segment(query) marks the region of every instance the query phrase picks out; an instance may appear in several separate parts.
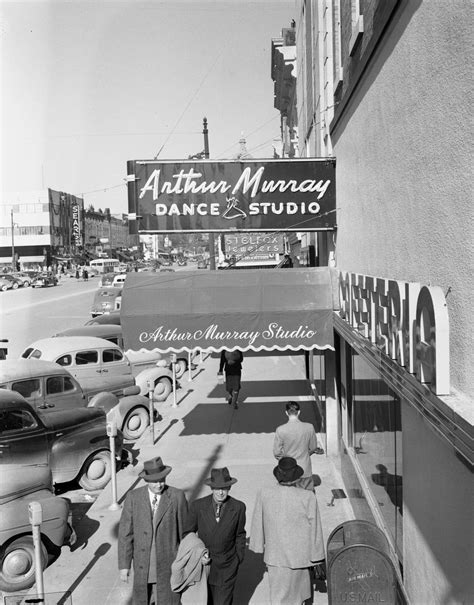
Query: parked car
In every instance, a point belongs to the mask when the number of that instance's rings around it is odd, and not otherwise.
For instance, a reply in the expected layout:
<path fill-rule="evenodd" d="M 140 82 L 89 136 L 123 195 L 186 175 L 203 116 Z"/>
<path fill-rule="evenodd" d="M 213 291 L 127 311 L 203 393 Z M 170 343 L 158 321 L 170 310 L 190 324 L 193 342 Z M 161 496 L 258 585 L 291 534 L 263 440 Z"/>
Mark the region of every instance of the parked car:
<path fill-rule="evenodd" d="M 28 504 L 33 501 L 41 503 L 42 511 L 41 538 L 41 563 L 43 569 L 59 556 L 62 546 L 72 542 L 71 538 L 76 538 L 71 523 L 71 517 L 69 501 L 63 497 L 54 496 L 51 473 L 49 467 L 24 464 L 0 464 L 0 505 L 2 513 L 0 517 L 0 590 L 10 592 L 25 591 L 35 583 L 35 563 L 34 548 L 31 525 L 29 519 Z"/>
<path fill-rule="evenodd" d="M 14 272 L 12 275 L 16 278 L 21 280 L 23 283 L 22 282 L 23 287 L 28 287 L 31 283 L 32 279 L 30 275 L 26 272 Z"/>
<path fill-rule="evenodd" d="M 80 336 L 58 338 L 46 338 L 35 342 L 26 349 L 20 357 L 26 359 L 31 358 L 52 361 L 66 368 L 88 393 L 104 391 L 112 392 L 119 397 L 123 397 L 125 388 L 138 385 L 143 396 L 148 394 L 147 380 L 153 380 L 154 388 L 154 398 L 158 401 L 165 401 L 172 390 L 172 374 L 167 367 L 159 367 L 152 363 L 148 369 L 140 368 L 135 377 L 130 361 L 122 351 L 119 346 L 99 338 Z"/>
<path fill-rule="evenodd" d="M 0 290 L 3 291 L 7 291 L 8 289 L 12 289 L 12 282 L 8 280 L 3 278 L 3 276 L 0 276 Z"/>
<path fill-rule="evenodd" d="M 76 328 L 70 328 L 57 333 L 53 336 L 58 336 L 62 337 L 67 336 L 91 336 L 104 339 L 118 345 L 124 353 L 125 351 L 122 327 L 119 325 L 90 325 L 89 322 L 85 326 L 81 326 Z M 152 351 L 129 351 L 126 354 L 132 365 L 135 376 L 143 369 L 151 367 L 161 360 L 165 361 L 167 367 L 171 366 L 171 355 Z M 175 372 L 178 379 L 184 375 L 188 368 L 188 356 L 187 352 L 177 353 L 177 358 L 175 366 Z"/>
<path fill-rule="evenodd" d="M 197 265 L 197 269 L 207 269 L 207 261 L 202 259 L 198 261 Z"/>
<path fill-rule="evenodd" d="M 17 289 L 22 286 L 24 285 L 24 280 L 18 277 L 13 274 L 3 274 L 2 277 L 5 281 L 6 280 L 10 281 L 12 285 L 12 289 Z M 29 282 L 26 284 L 29 285 Z"/>
<path fill-rule="evenodd" d="M 93 303 L 90 310 L 92 317 L 94 317 L 117 310 L 116 303 L 117 297 L 121 296 L 122 291 L 122 287 L 101 287 L 96 291 Z"/>
<path fill-rule="evenodd" d="M 120 316 L 120 310 L 114 310 L 109 313 L 101 315 L 97 315 L 90 320 L 86 322 L 85 326 L 92 325 L 120 325 L 121 321 Z"/>
<path fill-rule="evenodd" d="M 45 414 L 55 412 L 59 410 L 73 410 L 86 407 L 99 407 L 105 410 L 109 421 L 114 420 L 118 428 L 122 430 L 124 437 L 129 440 L 134 440 L 139 438 L 149 425 L 149 398 L 139 394 L 139 387 L 135 385 L 123 390 L 124 395 L 120 398 L 112 393 L 103 391 L 100 385 L 94 384 L 93 388 L 89 391 L 81 386 L 77 380 L 63 367 L 51 361 L 44 361 L 37 359 L 18 359 L 0 362 L 0 388 L 12 390 L 22 395 L 25 399 L 35 410 Z M 155 406 L 156 418 L 159 410 Z"/>
<path fill-rule="evenodd" d="M 36 467 L 39 478 L 46 468 L 51 472 L 53 484 L 60 484 L 75 480 L 87 491 L 101 489 L 109 482 L 111 472 L 109 438 L 106 433 L 106 414 L 102 408 L 81 408 L 45 414 L 32 408 L 28 402 L 18 393 L 7 389 L 0 389 L 0 450 L 2 454 L 1 472 L 10 467 Z M 120 465 L 123 439 L 122 432 L 118 431 L 115 439 L 117 459 Z"/>
<path fill-rule="evenodd" d="M 38 287 L 43 287 L 56 286 L 58 282 L 57 276 L 50 272 L 42 272 L 34 279 L 31 285 L 35 288 Z"/>

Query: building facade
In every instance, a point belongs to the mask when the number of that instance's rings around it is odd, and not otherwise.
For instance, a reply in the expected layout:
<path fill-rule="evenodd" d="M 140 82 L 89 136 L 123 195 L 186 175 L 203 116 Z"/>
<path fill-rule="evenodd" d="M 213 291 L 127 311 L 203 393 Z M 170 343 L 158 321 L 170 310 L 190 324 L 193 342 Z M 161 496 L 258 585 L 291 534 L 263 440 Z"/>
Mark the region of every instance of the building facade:
<path fill-rule="evenodd" d="M 118 216 L 112 215 L 107 207 L 104 211 L 90 207 L 85 210 L 84 219 L 85 250 L 90 256 L 95 257 L 102 254 L 110 257 L 127 256 L 127 251 L 131 244 L 131 237 L 129 234 L 128 217 L 125 213 Z"/>
<path fill-rule="evenodd" d="M 473 380 L 473 323 L 470 311 L 473 258 L 472 157 L 469 138 L 471 82 L 469 62 L 472 16 L 470 3 L 390 0 L 298 0 L 296 26 L 298 141 L 300 156 L 336 156 L 337 233 L 318 235 L 318 264 L 333 264 L 339 288 L 339 310 L 335 312 L 335 352 L 313 357 L 313 367 L 321 401 L 325 405 L 327 450 L 337 461 L 356 517 L 375 522 L 388 536 L 407 602 L 417 604 L 473 603 L 473 503 L 472 492 Z"/>
<path fill-rule="evenodd" d="M 12 252 L 15 257 L 15 262 L 24 268 L 53 265 L 55 257 L 68 257 L 82 254 L 84 245 L 84 207 L 82 199 L 68 193 L 48 189 L 44 190 L 24 192 L 14 192 L 3 194 L 0 209 L 0 264 L 12 266 Z"/>

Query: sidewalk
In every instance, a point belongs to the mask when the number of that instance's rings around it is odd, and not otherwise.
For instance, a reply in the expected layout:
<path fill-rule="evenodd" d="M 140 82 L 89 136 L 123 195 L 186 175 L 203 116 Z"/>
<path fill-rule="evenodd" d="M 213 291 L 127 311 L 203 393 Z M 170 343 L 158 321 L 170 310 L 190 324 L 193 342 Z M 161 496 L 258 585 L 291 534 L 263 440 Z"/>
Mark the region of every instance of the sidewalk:
<path fill-rule="evenodd" d="M 172 396 L 161 408 L 163 420 L 155 424 L 155 445 L 148 431 L 132 449 L 133 463 L 117 474 L 118 500 L 122 503 L 127 491 L 143 484 L 137 474 L 142 470 L 143 461 L 158 455 L 173 469 L 168 478 L 168 483 L 185 491 L 188 501 L 209 493 L 209 488 L 203 484 L 213 466 L 228 466 L 231 474 L 239 480 L 232 488 L 232 495 L 247 504 L 247 531 L 250 525 L 257 489 L 275 483 L 272 471 L 276 463 L 271 453 L 275 427 L 285 422 L 284 403 L 290 399 L 298 400 L 302 407 L 301 419 L 307 421 L 314 421 L 309 385 L 304 379 L 304 358 L 300 356 L 245 357 L 240 406 L 236 411 L 225 403 L 225 389 L 215 381 L 219 359 L 204 356 L 203 363 L 195 370 L 193 382 L 189 382 L 187 375 L 181 379 L 182 388 L 178 392 L 178 407 L 174 409 Z M 131 586 L 120 583 L 118 578 L 116 545 L 120 511 L 110 511 L 111 489 L 109 485 L 85 512 L 87 504 L 72 504 L 78 542 L 73 548 L 63 547 L 61 557 L 44 572 L 44 585 L 46 593 L 71 591 L 73 605 L 131 605 Z M 331 531 L 339 524 L 354 517 L 347 500 L 336 500 L 331 507 L 332 489 L 343 488 L 342 482 L 331 460 L 324 455 L 312 455 L 313 471 L 322 480 L 317 492 L 326 542 Z M 234 600 L 235 605 L 264 605 L 270 602 L 265 567 L 261 556 L 248 551 L 239 573 Z M 327 605 L 327 593 L 315 593 L 314 605 Z"/>

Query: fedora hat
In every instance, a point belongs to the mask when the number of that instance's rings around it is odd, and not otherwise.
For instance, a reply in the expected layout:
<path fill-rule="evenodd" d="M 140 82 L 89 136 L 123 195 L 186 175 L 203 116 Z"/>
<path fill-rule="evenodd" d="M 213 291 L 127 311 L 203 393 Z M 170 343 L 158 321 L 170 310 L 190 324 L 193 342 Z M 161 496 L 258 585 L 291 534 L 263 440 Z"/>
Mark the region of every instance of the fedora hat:
<path fill-rule="evenodd" d="M 279 461 L 277 466 L 273 469 L 273 473 L 276 478 L 279 482 L 288 483 L 294 482 L 298 480 L 304 474 L 303 468 L 299 466 L 294 458 L 288 457 L 282 457 Z"/>
<path fill-rule="evenodd" d="M 143 471 L 139 473 L 139 477 L 143 478 L 146 482 L 157 482 L 163 479 L 171 472 L 172 468 L 163 464 L 161 457 L 156 457 L 152 459 L 144 462 Z"/>
<path fill-rule="evenodd" d="M 227 467 L 221 468 L 215 468 L 211 470 L 211 476 L 203 482 L 209 486 L 213 489 L 218 489 L 227 488 L 237 482 L 237 479 L 231 477 L 229 471 Z"/>

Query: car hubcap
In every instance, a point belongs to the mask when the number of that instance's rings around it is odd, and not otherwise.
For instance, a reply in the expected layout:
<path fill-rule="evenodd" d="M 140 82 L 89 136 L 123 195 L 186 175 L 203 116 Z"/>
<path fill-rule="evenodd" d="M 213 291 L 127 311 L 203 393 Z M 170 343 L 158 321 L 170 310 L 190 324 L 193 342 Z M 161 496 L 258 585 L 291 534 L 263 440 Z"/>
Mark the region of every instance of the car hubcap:
<path fill-rule="evenodd" d="M 105 474 L 106 470 L 106 466 L 103 460 L 95 460 L 90 464 L 87 475 L 90 480 L 96 480 L 102 478 Z"/>
<path fill-rule="evenodd" d="M 134 431 L 138 429 L 141 425 L 141 418 L 139 415 L 135 415 L 130 418 L 128 425 L 129 430 Z"/>
<path fill-rule="evenodd" d="M 13 578 L 25 575 L 31 568 L 33 564 L 33 562 L 27 551 L 21 550 L 15 550 L 6 556 L 3 563 L 3 568 L 4 572 L 8 577 Z"/>

